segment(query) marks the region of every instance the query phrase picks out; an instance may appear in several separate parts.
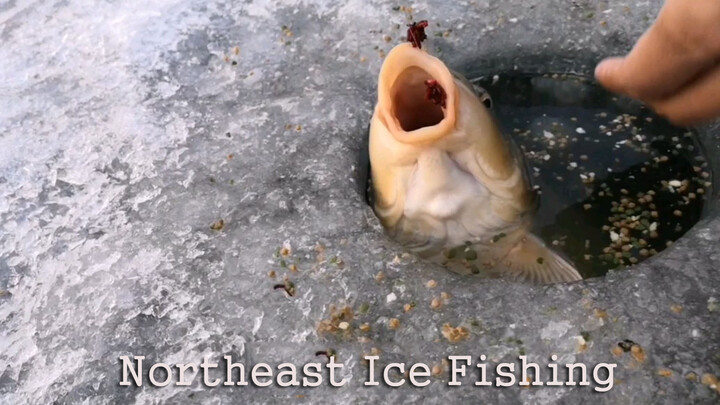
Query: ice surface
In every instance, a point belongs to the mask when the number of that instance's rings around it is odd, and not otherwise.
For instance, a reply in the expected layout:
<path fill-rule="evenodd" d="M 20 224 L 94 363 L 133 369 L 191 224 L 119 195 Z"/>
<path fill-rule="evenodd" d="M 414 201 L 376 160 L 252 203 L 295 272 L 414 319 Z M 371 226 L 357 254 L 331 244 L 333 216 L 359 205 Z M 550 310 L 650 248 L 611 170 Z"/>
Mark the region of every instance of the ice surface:
<path fill-rule="evenodd" d="M 657 12 L 661 2 L 526 0 L 398 3 L 394 1 L 107 1 L 11 0 L 0 4 L 0 369 L 0 403 L 234 403 L 243 402 L 344 403 L 409 402 L 424 399 L 439 403 L 575 403 L 600 400 L 609 403 L 673 403 L 717 400 L 717 393 L 684 377 L 691 372 L 720 374 L 720 320 L 708 308 L 711 297 L 720 297 L 719 219 L 704 221 L 666 253 L 628 272 L 611 273 L 604 279 L 564 286 L 532 287 L 491 280 L 469 280 L 415 260 L 385 238 L 378 223 L 358 191 L 358 157 L 375 98 L 375 81 L 384 53 L 400 40 L 410 19 L 431 19 L 429 49 L 459 71 L 483 73 L 569 71 L 589 73 L 600 56 L 624 52 Z M 379 350 L 382 364 L 399 361 L 439 364 L 449 353 L 509 361 L 526 352 L 534 361 L 547 362 L 550 355 L 588 363 L 618 362 L 615 388 L 604 395 L 579 387 L 474 388 L 472 378 L 459 388 L 448 387 L 445 372 L 426 388 L 363 387 L 366 370 L 359 356 Z M 317 362 L 316 350 L 334 349 L 352 380 L 349 387 L 277 388 L 184 386 L 129 388 L 119 386 L 121 355 L 146 355 L 146 362 L 191 362 L 230 354 L 247 363 Z M 315 328 L 331 316 L 330 306 L 354 308 L 350 334 L 319 334 Z M 609 351 L 625 338 L 642 345 L 647 356 L 643 363 Z M 451 344 L 441 334 L 443 324 L 465 325 L 471 337 Z M 286 277 L 295 285 L 295 297 L 273 287 Z M 658 376 L 660 367 L 675 371 L 672 377 Z M 400 321 L 396 330 L 387 328 L 392 317 Z M 435 297 L 443 302 L 438 309 L 429 308 Z M 577 348 L 583 333 L 588 348 Z M 366 321 L 371 332 L 357 330 Z"/>

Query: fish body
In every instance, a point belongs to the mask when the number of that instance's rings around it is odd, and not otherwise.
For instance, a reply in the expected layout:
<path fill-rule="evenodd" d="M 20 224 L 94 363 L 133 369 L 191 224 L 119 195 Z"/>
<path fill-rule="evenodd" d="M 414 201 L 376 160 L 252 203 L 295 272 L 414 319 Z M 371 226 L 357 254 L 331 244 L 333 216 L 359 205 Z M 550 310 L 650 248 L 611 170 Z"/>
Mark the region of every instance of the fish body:
<path fill-rule="evenodd" d="M 423 257 L 435 260 L 458 272 L 483 272 L 542 283 L 577 280 L 581 278 L 573 266 L 548 248 L 529 231 L 536 204 L 535 194 L 530 187 L 519 152 L 515 154 L 510 140 L 504 137 L 494 117 L 468 82 L 448 69 L 442 61 L 408 43 L 397 46 L 388 54 L 381 69 L 378 82 L 378 101 L 371 121 L 369 145 L 374 210 L 389 235 L 406 247 Z M 439 85 L 443 94 L 442 102 L 428 101 L 430 82 Z"/>

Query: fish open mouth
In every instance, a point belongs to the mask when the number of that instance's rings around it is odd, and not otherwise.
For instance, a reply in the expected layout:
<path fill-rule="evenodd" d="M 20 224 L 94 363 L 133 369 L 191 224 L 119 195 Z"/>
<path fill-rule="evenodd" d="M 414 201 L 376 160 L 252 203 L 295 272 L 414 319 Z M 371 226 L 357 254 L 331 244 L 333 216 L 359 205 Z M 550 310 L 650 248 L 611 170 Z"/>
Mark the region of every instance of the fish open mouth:
<path fill-rule="evenodd" d="M 402 71 L 398 76 L 391 89 L 392 110 L 402 129 L 408 132 L 422 128 L 437 125 L 444 119 L 445 114 L 441 105 L 428 99 L 428 82 L 434 82 L 435 80 L 430 74 L 421 68 L 416 66 L 410 66 Z"/>
<path fill-rule="evenodd" d="M 420 144 L 435 141 L 452 131 L 456 122 L 457 93 L 454 80 L 449 70 L 440 60 L 413 46 L 409 43 L 398 45 L 389 52 L 381 69 L 378 85 L 378 105 L 379 121 L 384 124 L 396 140 L 410 144 Z"/>

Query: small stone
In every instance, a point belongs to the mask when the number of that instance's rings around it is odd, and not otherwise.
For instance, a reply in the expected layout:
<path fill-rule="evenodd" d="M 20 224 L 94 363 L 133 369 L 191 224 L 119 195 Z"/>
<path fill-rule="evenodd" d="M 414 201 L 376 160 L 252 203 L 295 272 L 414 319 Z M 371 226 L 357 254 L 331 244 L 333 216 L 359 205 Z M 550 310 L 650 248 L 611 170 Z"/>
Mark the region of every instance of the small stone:
<path fill-rule="evenodd" d="M 454 327 L 447 323 L 442 326 L 442 333 L 445 338 L 452 343 L 456 343 L 462 340 L 467 339 L 469 335 L 469 331 L 464 327 Z"/>
<path fill-rule="evenodd" d="M 210 229 L 215 231 L 219 231 L 223 229 L 224 227 L 224 220 L 222 219 L 220 219 L 211 224 Z"/>
<path fill-rule="evenodd" d="M 434 280 L 430 280 L 426 282 L 426 287 L 430 289 L 435 288 L 437 286 L 437 282 Z"/>
<path fill-rule="evenodd" d="M 713 312 L 718 311 L 719 308 L 720 310 L 720 306 L 717 299 L 713 297 L 710 297 L 707 301 L 707 308 L 709 312 Z"/>
<path fill-rule="evenodd" d="M 701 382 L 703 385 L 712 386 L 718 386 L 718 379 L 715 375 L 708 373 L 704 373 L 701 378 Z"/>
<path fill-rule="evenodd" d="M 440 299 L 438 298 L 434 298 L 431 302 L 430 307 L 434 309 L 437 309 L 441 307 L 442 305 L 442 303 Z"/>
<path fill-rule="evenodd" d="M 636 344 L 632 346 L 630 351 L 633 358 L 640 363 L 644 362 L 646 357 L 644 349 L 640 346 L 640 345 Z"/>
<path fill-rule="evenodd" d="M 659 370 L 658 371 L 658 375 L 665 377 L 670 377 L 674 374 L 673 373 L 671 370 L 667 369 L 661 369 Z"/>
<path fill-rule="evenodd" d="M 391 318 L 388 322 L 388 328 L 392 330 L 394 330 L 398 328 L 400 324 L 400 323 L 399 319 L 395 318 Z"/>
<path fill-rule="evenodd" d="M 431 371 L 432 373 L 432 375 L 437 376 L 441 375 L 443 373 L 443 369 L 442 365 L 438 364 L 437 364 L 433 366 Z"/>

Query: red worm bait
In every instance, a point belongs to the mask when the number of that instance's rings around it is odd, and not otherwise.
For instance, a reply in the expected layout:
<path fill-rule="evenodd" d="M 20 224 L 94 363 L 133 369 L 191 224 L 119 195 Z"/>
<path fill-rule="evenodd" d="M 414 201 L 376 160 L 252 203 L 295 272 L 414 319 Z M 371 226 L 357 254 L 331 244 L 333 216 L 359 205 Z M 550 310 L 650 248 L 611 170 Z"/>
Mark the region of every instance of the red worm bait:
<path fill-rule="evenodd" d="M 437 105 L 439 105 L 444 108 L 446 107 L 446 101 L 447 97 L 444 90 L 436 80 L 432 79 L 425 80 L 426 90 L 426 100 L 430 101 Z"/>
<path fill-rule="evenodd" d="M 422 48 L 422 41 L 428 38 L 425 33 L 425 29 L 428 25 L 428 20 L 423 20 L 416 23 L 408 24 L 409 28 L 407 31 L 407 41 L 412 43 L 413 47 L 420 49 Z"/>

